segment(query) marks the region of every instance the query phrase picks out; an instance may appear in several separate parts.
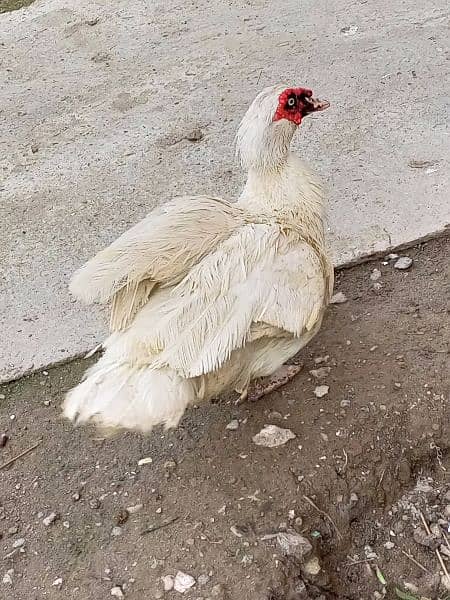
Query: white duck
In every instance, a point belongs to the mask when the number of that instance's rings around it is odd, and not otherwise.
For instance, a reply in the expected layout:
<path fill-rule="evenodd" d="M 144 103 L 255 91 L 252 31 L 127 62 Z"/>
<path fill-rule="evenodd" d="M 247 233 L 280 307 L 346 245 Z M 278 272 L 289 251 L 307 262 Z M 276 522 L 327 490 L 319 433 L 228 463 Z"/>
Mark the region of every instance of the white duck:
<path fill-rule="evenodd" d="M 104 343 L 105 353 L 87 373 L 83 381 L 66 396 L 63 414 L 77 423 L 92 422 L 106 428 L 122 428 L 150 431 L 155 425 L 176 426 L 188 406 L 203 400 L 210 399 L 227 390 L 236 390 L 245 398 L 251 380 L 273 374 L 317 334 L 333 288 L 333 270 L 325 249 L 323 219 L 323 191 L 319 182 L 290 150 L 290 142 L 297 127 L 305 115 L 329 107 L 328 103 L 315 100 L 309 89 L 275 86 L 262 91 L 252 103 L 240 125 L 237 136 L 237 152 L 249 176 L 238 203 L 202 196 L 177 198 L 154 210 L 143 220 L 94 257 L 74 275 L 69 289 L 75 296 L 87 302 L 112 300 L 111 334 Z M 294 376 L 297 370 L 292 367 L 268 390 Z"/>

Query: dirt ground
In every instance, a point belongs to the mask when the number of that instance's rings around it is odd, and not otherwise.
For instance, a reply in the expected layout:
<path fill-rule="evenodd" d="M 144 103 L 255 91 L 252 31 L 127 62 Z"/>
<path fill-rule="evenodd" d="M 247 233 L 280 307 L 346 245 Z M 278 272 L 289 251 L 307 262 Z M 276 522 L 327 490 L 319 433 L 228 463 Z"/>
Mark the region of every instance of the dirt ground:
<path fill-rule="evenodd" d="M 448 236 L 403 252 L 414 260 L 408 271 L 393 269 L 394 262 L 380 259 L 337 273 L 336 291 L 344 292 L 348 301 L 331 306 L 320 334 L 296 359 L 305 366 L 293 382 L 256 403 L 236 406 L 231 398 L 191 410 L 177 430 L 145 437 L 133 434 L 105 440 L 90 430 L 73 428 L 58 417 L 64 392 L 77 382 L 90 361 L 81 360 L 2 386 L 0 429 L 0 463 L 4 463 L 40 441 L 36 448 L 0 470 L 0 542 L 1 548 L 0 597 L 21 600 L 66 598 L 88 600 L 115 597 L 139 600 L 189 598 L 193 600 L 232 599 L 305 599 L 448 598 L 439 558 L 450 569 L 450 548 L 445 539 L 450 517 L 449 355 L 449 270 L 450 240 Z M 267 423 L 294 431 L 296 438 L 277 448 L 258 447 L 251 439 Z M 282 532 L 309 540 L 313 548 L 306 557 L 282 555 Z M 196 583 L 182 595 L 177 591 L 164 591 L 178 571 L 193 577 Z M 330 386 L 327 394 L 319 398 L 314 392 L 318 385 Z M 432 529 L 427 536 L 421 514 Z"/>

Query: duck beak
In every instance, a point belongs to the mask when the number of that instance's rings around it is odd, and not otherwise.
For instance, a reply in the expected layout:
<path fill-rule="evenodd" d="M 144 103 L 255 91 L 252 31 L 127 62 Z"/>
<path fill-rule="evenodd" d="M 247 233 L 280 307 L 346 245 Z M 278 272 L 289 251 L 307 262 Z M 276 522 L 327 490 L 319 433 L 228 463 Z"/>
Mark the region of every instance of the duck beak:
<path fill-rule="evenodd" d="M 305 113 L 308 114 L 325 110 L 330 106 L 329 102 L 325 100 L 321 100 L 310 97 L 305 98 Z"/>

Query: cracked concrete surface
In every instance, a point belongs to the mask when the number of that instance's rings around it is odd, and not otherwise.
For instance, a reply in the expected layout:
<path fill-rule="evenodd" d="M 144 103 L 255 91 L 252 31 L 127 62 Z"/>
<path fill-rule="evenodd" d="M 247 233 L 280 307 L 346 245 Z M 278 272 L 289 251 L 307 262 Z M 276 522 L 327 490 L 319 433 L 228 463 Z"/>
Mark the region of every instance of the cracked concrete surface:
<path fill-rule="evenodd" d="M 309 86 L 332 102 L 333 109 L 306 121 L 296 137 L 296 148 L 322 175 L 330 188 L 329 239 L 336 264 L 437 232 L 450 223 L 448 119 L 448 9 L 445 1 L 376 0 L 370 3 L 342 0 L 268 2 L 138 1 L 37 0 L 28 8 L 0 15 L 1 63 L 4 79 L 0 92 L 1 151 L 0 220 L 2 230 L 0 291 L 2 338 L 0 379 L 8 380 L 33 369 L 75 356 L 92 348 L 105 334 L 102 313 L 73 302 L 67 293 L 67 281 L 76 267 L 158 204 L 177 194 L 206 192 L 231 198 L 237 195 L 243 179 L 233 155 L 233 139 L 237 124 L 258 89 L 281 80 Z M 185 138 L 194 128 L 201 128 L 204 137 L 195 143 Z"/>

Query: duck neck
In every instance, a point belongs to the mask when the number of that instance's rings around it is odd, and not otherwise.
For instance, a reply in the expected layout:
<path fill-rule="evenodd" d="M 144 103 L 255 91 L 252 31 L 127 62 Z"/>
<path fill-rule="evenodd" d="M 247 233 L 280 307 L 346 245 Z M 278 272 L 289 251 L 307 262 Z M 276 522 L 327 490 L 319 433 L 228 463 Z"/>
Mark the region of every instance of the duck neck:
<path fill-rule="evenodd" d="M 266 216 L 297 230 L 310 230 L 319 244 L 323 245 L 324 233 L 323 229 L 324 207 L 324 193 L 321 183 L 307 168 L 298 157 L 289 152 L 283 161 L 279 162 L 271 168 L 249 167 L 246 183 L 238 203 L 251 213 Z"/>

